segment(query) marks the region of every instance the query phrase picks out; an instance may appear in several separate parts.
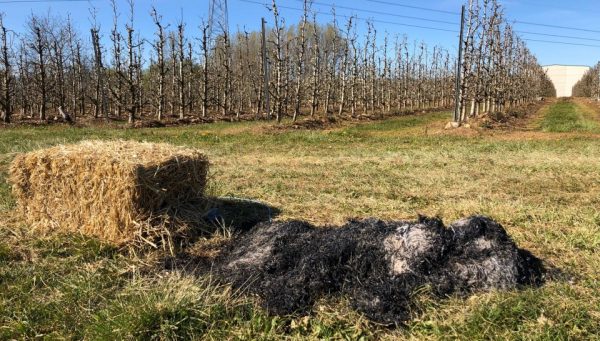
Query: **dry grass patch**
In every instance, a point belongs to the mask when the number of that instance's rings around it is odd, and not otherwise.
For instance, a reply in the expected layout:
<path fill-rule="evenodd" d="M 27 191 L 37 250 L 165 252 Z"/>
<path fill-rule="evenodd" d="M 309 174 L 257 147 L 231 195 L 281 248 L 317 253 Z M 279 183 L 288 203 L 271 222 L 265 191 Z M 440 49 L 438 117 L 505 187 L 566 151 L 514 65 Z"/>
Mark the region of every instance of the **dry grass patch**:
<path fill-rule="evenodd" d="M 5 129 L 0 136 L 0 179 L 14 153 L 87 138 L 165 141 L 205 149 L 212 163 L 209 190 L 210 195 L 255 198 L 281 210 L 277 220 L 302 219 L 317 224 L 344 224 L 347 218 L 373 216 L 388 220 L 411 219 L 418 213 L 442 216 L 446 221 L 473 214 L 486 214 L 501 222 L 516 242 L 564 273 L 542 287 L 528 290 L 477 294 L 466 300 L 454 297 L 439 301 L 424 292 L 406 327 L 390 330 L 369 322 L 351 307 L 346 297 L 317 302 L 310 316 L 269 317 L 263 309 L 231 299 L 210 295 L 199 297 L 194 293 L 215 287 L 202 281 L 194 282 L 198 289 L 190 290 L 185 278 L 182 285 L 162 281 L 164 273 L 148 274 L 141 290 L 129 273 L 130 259 L 115 252 L 101 251 L 87 239 L 70 233 L 50 241 L 28 233 L 13 239 L 13 227 L 0 225 L 0 243 L 5 246 L 0 262 L 0 339 L 51 338 L 93 339 L 145 334 L 147 338 L 258 339 L 485 339 L 598 339 L 600 334 L 600 197 L 600 139 L 588 132 L 497 131 L 483 130 L 482 136 L 472 137 L 435 134 L 425 126 L 442 126 L 451 118 L 451 113 L 405 117 L 325 131 L 290 131 L 265 135 L 262 123 L 240 123 L 154 129 L 95 129 L 62 127 Z M 6 185 L 0 184 L 0 213 L 15 206 Z M 209 257 L 220 245 L 194 244 L 195 255 Z M 190 291 L 192 300 L 172 300 L 171 287 L 180 296 Z M 100 270 L 91 276 L 86 265 L 93 263 Z M 532 121 L 532 129 L 540 126 Z"/>

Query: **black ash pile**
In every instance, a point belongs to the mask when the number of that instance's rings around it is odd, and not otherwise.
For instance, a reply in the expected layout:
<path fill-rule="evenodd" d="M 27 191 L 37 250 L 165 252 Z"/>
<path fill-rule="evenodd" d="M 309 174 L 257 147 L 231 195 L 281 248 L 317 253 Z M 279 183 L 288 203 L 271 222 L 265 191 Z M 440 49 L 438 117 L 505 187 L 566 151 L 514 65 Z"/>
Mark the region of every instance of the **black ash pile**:
<path fill-rule="evenodd" d="M 347 295 L 354 307 L 374 321 L 389 324 L 401 323 L 408 318 L 411 296 L 415 289 L 428 285 L 435 295 L 466 294 L 477 291 L 514 289 L 524 285 L 540 285 L 543 277 L 542 262 L 527 251 L 518 248 L 500 224 L 487 217 L 474 216 L 455 222 L 446 228 L 440 219 L 420 217 L 416 222 L 402 221 L 386 222 L 373 219 L 349 222 L 343 226 L 318 228 L 301 221 L 264 223 L 237 237 L 216 262 L 216 272 L 223 280 L 260 297 L 267 310 L 274 314 L 285 314 L 308 311 L 315 301 L 325 295 Z"/>

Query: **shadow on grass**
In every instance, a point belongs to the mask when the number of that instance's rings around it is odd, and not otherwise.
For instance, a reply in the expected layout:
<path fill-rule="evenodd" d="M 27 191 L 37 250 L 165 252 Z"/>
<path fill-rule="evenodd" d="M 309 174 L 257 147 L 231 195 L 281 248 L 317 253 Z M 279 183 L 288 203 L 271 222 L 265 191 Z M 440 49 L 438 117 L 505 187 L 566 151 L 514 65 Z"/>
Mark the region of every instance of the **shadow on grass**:
<path fill-rule="evenodd" d="M 279 209 L 257 200 L 227 196 L 229 197 L 212 197 L 204 198 L 202 202 L 195 205 L 202 214 L 200 219 L 193 222 L 193 231 L 181 245 L 175 255 L 167 256 L 164 260 L 165 269 L 179 269 L 185 272 L 197 275 L 205 275 L 212 267 L 213 261 L 222 251 L 228 245 L 234 240 L 234 236 L 241 234 L 250 230 L 255 226 L 263 222 L 270 222 L 281 213 Z"/>
<path fill-rule="evenodd" d="M 278 209 L 267 204 L 256 200 L 243 198 L 231 197 L 217 197 L 215 198 L 207 198 L 208 202 L 209 208 L 203 218 L 204 222 L 217 228 L 226 228 L 232 232 L 243 231 L 247 231 L 259 223 L 272 220 L 282 212 Z"/>

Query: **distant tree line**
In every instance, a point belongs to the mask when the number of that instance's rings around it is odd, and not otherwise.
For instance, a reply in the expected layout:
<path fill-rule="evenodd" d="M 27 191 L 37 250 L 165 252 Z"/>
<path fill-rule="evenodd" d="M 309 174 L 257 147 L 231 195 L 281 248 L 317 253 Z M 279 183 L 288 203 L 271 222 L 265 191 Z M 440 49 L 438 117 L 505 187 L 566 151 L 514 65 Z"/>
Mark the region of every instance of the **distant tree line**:
<path fill-rule="evenodd" d="M 13 116 L 46 120 L 60 112 L 68 113 L 73 120 L 81 118 L 127 119 L 131 123 L 140 118 L 162 120 L 167 117 L 180 118 L 246 117 L 281 120 L 287 115 L 294 120 L 301 116 L 375 115 L 421 109 L 448 107 L 454 103 L 456 60 L 443 48 L 409 41 L 407 37 L 380 33 L 369 20 L 364 34 L 359 34 L 357 28 L 359 18 L 333 15 L 333 20 L 325 25 L 318 24 L 310 2 L 305 0 L 299 24 L 287 27 L 274 0 L 270 7 L 273 16 L 264 42 L 260 32 L 239 31 L 232 35 L 224 34 L 210 39 L 208 24 L 201 22 L 199 37 L 189 36 L 185 22 L 166 23 L 153 7 L 149 13 L 156 29 L 152 38 L 145 39 L 135 27 L 133 19 L 134 3 L 130 0 L 126 22 L 122 22 L 116 3 L 112 0 L 114 20 L 108 31 L 101 29 L 93 14 L 89 33 L 76 32 L 71 18 L 32 15 L 28 20 L 25 34 L 17 34 L 6 28 L 0 14 L 0 111 L 5 122 L 9 122 Z M 461 105 L 464 118 L 522 103 L 541 95 L 550 95 L 552 86 L 535 59 L 505 21 L 497 0 L 470 0 L 465 41 L 465 61 L 462 66 Z M 267 93 L 263 70 L 268 69 Z M 107 36 L 110 43 L 105 45 L 102 38 Z"/>
<path fill-rule="evenodd" d="M 582 78 L 573 88 L 573 96 L 578 97 L 586 97 L 595 99 L 600 100 L 600 62 L 587 71 Z"/>
<path fill-rule="evenodd" d="M 498 0 L 469 0 L 466 13 L 465 37 L 463 41 L 463 45 L 465 56 L 462 65 L 462 80 L 460 90 L 459 120 L 463 121 L 483 113 L 506 110 L 507 108 L 535 100 L 539 97 L 555 97 L 556 92 L 552 83 L 522 39 L 515 34 L 511 24 L 507 22 L 500 4 Z"/>

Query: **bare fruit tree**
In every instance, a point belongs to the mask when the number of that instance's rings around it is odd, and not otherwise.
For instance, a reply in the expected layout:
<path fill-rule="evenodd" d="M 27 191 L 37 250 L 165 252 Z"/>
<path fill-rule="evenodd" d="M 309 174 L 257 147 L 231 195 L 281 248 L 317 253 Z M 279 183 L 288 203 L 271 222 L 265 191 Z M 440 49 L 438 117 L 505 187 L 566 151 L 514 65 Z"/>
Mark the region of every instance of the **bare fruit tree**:
<path fill-rule="evenodd" d="M 275 0 L 266 5 L 272 14 L 263 39 L 261 31 L 240 30 L 210 38 L 208 25 L 201 21 L 198 36 L 190 35 L 182 19 L 171 27 L 153 7 L 149 12 L 155 28 L 152 37 L 143 37 L 133 21 L 134 0 L 128 0 L 128 20 L 121 24 L 117 0 L 112 0 L 113 24 L 106 29 L 97 23 L 93 11 L 89 33 L 78 32 L 69 17 L 30 16 L 25 33 L 17 36 L 0 21 L 0 105 L 3 120 L 37 118 L 44 121 L 61 107 L 78 119 L 126 119 L 131 123 L 138 119 L 233 120 L 247 118 L 274 118 L 279 122 L 289 116 L 293 121 L 303 117 L 380 117 L 418 110 L 436 110 L 448 108 L 454 104 L 457 62 L 447 49 L 412 40 L 404 35 L 379 31 L 372 20 L 337 14 L 333 8 L 328 22 L 319 22 L 311 0 L 303 0 L 299 22 L 287 24 L 282 16 Z M 460 123 L 489 112 L 503 111 L 552 93 L 552 86 L 533 55 L 508 23 L 498 0 L 468 0 L 463 62 L 460 66 L 461 78 L 459 93 Z M 262 116 L 268 102 L 271 111 Z M 590 82 L 596 82 L 598 77 L 589 76 Z"/>
<path fill-rule="evenodd" d="M 516 35 L 511 25 L 506 20 L 501 6 L 498 0 L 469 0 L 465 37 L 463 44 L 465 56 L 461 69 L 462 75 L 459 108 L 460 115 L 459 122 L 464 122 L 483 113 L 499 111 L 504 111 L 512 107 L 536 100 L 540 96 L 553 96 L 553 85 L 533 55 L 526 46 L 523 40 Z"/>
<path fill-rule="evenodd" d="M 0 12 L 0 62 L 2 74 L 1 75 L 2 80 L 0 98 L 1 118 L 3 122 L 10 123 L 12 112 L 12 99 L 14 91 L 12 82 L 13 78 L 13 74 L 11 60 L 11 47 L 9 42 L 8 31 L 4 24 L 4 15 Z"/>
<path fill-rule="evenodd" d="M 578 97 L 586 97 L 595 99 L 600 102 L 600 62 L 593 67 L 585 73 L 581 80 L 573 87 L 573 96 Z"/>

